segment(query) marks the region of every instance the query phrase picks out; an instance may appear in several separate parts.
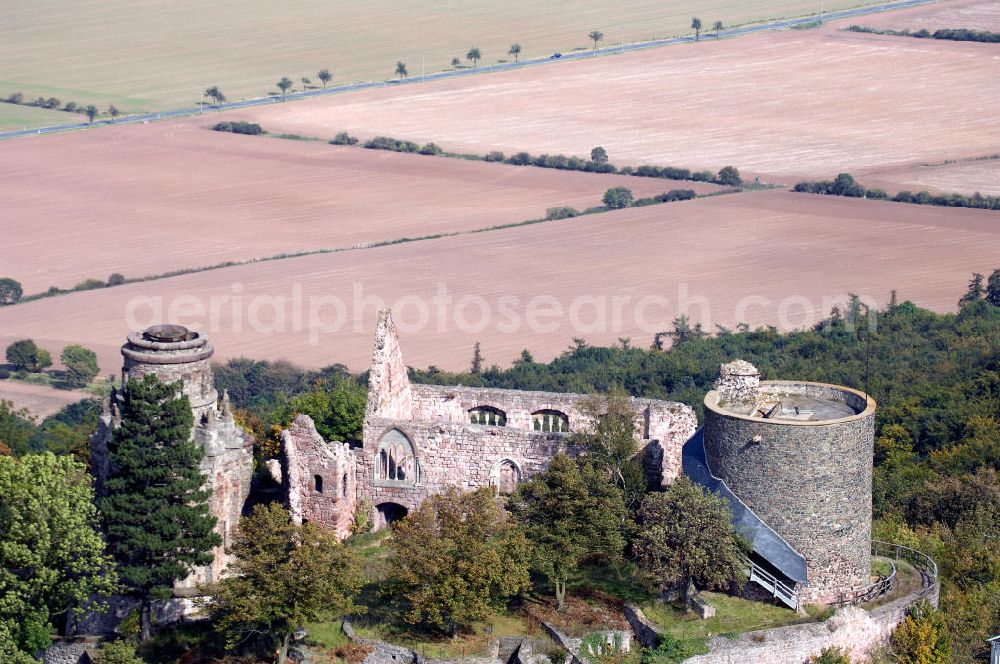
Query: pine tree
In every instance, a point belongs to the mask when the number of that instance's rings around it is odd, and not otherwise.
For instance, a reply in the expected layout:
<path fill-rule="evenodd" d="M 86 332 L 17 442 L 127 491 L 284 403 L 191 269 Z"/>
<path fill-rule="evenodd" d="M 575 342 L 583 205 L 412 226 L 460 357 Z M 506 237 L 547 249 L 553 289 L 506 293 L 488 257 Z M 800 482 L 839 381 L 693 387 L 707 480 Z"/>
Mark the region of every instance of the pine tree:
<path fill-rule="evenodd" d="M 984 281 L 984 275 L 980 273 L 974 273 L 966 292 L 959 301 L 959 307 L 978 301 L 983 298 L 985 291 L 983 283 Z"/>
<path fill-rule="evenodd" d="M 477 340 L 474 347 L 474 351 L 470 369 L 472 374 L 481 374 L 483 366 L 483 356 L 481 350 L 480 344 Z"/>
<path fill-rule="evenodd" d="M 991 304 L 995 306 L 1000 306 L 1000 268 L 992 272 L 987 282 L 985 293 L 985 299 Z"/>
<path fill-rule="evenodd" d="M 211 493 L 203 488 L 205 479 L 199 467 L 204 453 L 191 439 L 193 417 L 188 398 L 180 393 L 180 383 L 163 384 L 153 375 L 147 375 L 141 381 L 132 380 L 125 387 L 121 427 L 114 432 L 109 447 L 112 472 L 105 484 L 106 495 L 99 502 L 105 519 L 109 548 L 119 567 L 120 577 L 130 592 L 141 600 L 142 640 L 151 636 L 150 609 L 152 599 L 169 597 L 174 582 L 187 576 L 194 566 L 208 564 L 212 559 L 211 549 L 222 541 L 214 531 L 216 520 L 209 512 L 207 502 Z"/>

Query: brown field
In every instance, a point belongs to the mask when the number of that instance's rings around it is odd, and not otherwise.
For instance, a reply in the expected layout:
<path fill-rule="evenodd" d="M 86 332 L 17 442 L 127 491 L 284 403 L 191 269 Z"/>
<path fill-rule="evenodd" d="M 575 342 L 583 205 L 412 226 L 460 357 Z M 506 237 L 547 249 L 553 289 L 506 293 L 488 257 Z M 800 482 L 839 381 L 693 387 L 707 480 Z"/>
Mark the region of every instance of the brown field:
<path fill-rule="evenodd" d="M 1000 101 L 1000 50 L 978 44 L 887 37 L 842 32 L 837 24 L 818 29 L 785 31 L 669 48 L 403 88 L 373 90 L 331 99 L 310 100 L 242 111 L 242 117 L 260 122 L 268 129 L 326 136 L 342 128 L 360 134 L 386 133 L 421 141 L 433 140 L 450 149 L 549 152 L 584 155 L 597 143 L 607 148 L 613 162 L 622 164 L 646 162 L 715 169 L 727 164 L 782 181 L 801 176 L 822 177 L 848 171 L 976 156 L 1000 151 L 996 109 Z M 949 81 L 976 81 L 976 85 L 946 85 Z"/>
<path fill-rule="evenodd" d="M 0 384 L 0 401 L 11 401 L 17 409 L 25 408 L 40 421 L 69 404 L 88 398 L 93 396 L 78 390 L 58 390 L 47 386 L 24 383 L 11 380 L 2 380 Z"/>
<path fill-rule="evenodd" d="M 771 191 L 729 195 L 522 227 L 342 253 L 247 265 L 104 290 L 78 293 L 0 309 L 0 347 L 26 336 L 49 348 L 77 341 L 98 351 L 103 373 L 115 370 L 121 360 L 118 348 L 129 328 L 167 319 L 207 331 L 215 341 L 219 357 L 285 358 L 313 368 L 341 361 L 357 371 L 368 366 L 378 297 L 395 310 L 409 364 L 457 369 L 466 367 L 474 342 L 480 341 L 487 361 L 506 364 L 528 347 L 539 360 L 552 358 L 579 336 L 593 343 L 615 343 L 620 336 L 644 346 L 682 311 L 707 326 L 772 323 L 784 328 L 813 324 L 849 291 L 883 305 L 894 288 L 900 297 L 939 311 L 952 311 L 971 273 L 995 269 L 1000 251 L 1000 225 L 994 212 L 926 207 Z M 595 309 L 603 302 L 608 312 L 603 324 L 597 324 Z M 477 297 L 482 299 L 491 315 L 486 320 Z M 446 295 L 453 301 L 439 317 Z M 341 312 L 329 298 L 337 298 L 344 304 Z"/>
<path fill-rule="evenodd" d="M 691 16 L 700 15 L 707 26 L 720 19 L 727 25 L 817 13 L 821 4 L 813 0 L 618 0 L 523 0 L 515 3 L 490 0 L 452 0 L 441 2 L 359 2 L 355 0 L 258 0 L 250 4 L 240 0 L 173 0 L 169 2 L 135 2 L 128 0 L 4 0 L 0 25 L 0 96 L 20 91 L 30 98 L 41 95 L 99 105 L 103 112 L 110 103 L 129 111 L 152 110 L 196 105 L 204 88 L 218 84 L 230 99 L 265 96 L 282 76 L 289 76 L 300 89 L 300 76 L 315 78 L 319 68 L 330 68 L 336 84 L 392 78 L 397 59 L 406 62 L 412 75 L 448 69 L 454 56 L 467 66 L 466 53 L 473 46 L 480 48 L 484 66 L 505 58 L 512 42 L 522 44 L 522 59 L 588 47 L 587 33 L 596 29 L 606 33 L 605 45 L 689 33 Z M 825 0 L 826 10 L 873 4 L 872 0 Z"/>
<path fill-rule="evenodd" d="M 907 29 L 914 31 L 925 29 L 932 31 L 943 28 L 960 28 L 991 31 L 1000 31 L 1000 4 L 993 0 L 951 0 L 937 3 L 896 11 L 859 17 L 850 21 L 865 26 L 898 30 Z"/>
<path fill-rule="evenodd" d="M 600 204 L 604 191 L 611 186 L 629 186 L 637 196 L 650 196 L 676 187 L 690 187 L 701 193 L 722 189 L 712 185 L 561 171 L 339 147 L 319 143 L 233 135 L 203 129 L 204 118 L 177 123 L 128 126 L 12 141 L 0 145 L 0 197 L 4 202 L 4 240 L 0 245 L 0 274 L 20 280 L 29 294 L 55 285 L 66 289 L 87 278 L 106 279 L 112 272 L 138 277 L 238 260 L 475 229 L 543 217 L 547 207 L 569 205 L 580 209 Z"/>
<path fill-rule="evenodd" d="M 968 160 L 946 164 L 934 164 L 914 166 L 896 170 L 888 170 L 876 173 L 871 178 L 862 173 L 858 179 L 867 186 L 877 186 L 893 193 L 905 189 L 913 191 L 924 190 L 941 193 L 962 193 L 968 195 L 978 192 L 984 195 L 1000 196 L 1000 156 L 999 158 Z"/>

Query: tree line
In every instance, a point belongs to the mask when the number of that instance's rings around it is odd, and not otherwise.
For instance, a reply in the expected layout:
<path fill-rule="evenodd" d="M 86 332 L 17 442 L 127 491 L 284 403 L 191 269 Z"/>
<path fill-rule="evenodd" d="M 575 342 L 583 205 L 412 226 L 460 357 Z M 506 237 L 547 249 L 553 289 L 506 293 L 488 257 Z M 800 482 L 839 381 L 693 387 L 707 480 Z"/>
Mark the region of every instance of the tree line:
<path fill-rule="evenodd" d="M 925 205 L 931 205 L 949 207 L 961 207 L 994 210 L 1000 210 L 1000 196 L 983 195 L 978 192 L 971 196 L 956 193 L 948 194 L 932 194 L 926 191 L 917 192 L 901 191 L 891 197 L 884 190 L 877 188 L 866 188 L 860 184 L 848 173 L 840 173 L 834 180 L 802 181 L 795 184 L 792 191 L 798 192 L 871 199 Z"/>

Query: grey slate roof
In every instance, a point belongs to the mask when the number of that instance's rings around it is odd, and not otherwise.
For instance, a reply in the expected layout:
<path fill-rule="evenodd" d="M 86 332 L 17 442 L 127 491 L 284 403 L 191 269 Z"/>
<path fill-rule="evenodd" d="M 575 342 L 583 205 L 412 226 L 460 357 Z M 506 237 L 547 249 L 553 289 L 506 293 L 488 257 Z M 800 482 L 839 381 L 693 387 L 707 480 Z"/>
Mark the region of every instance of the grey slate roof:
<path fill-rule="evenodd" d="M 796 551 L 762 520 L 730 490 L 724 481 L 712 475 L 707 463 L 703 437 L 703 429 L 699 429 L 682 448 L 682 466 L 684 474 L 697 484 L 727 499 L 733 514 L 733 524 L 737 532 L 751 542 L 753 551 L 766 560 L 783 574 L 798 583 L 803 584 L 807 583 L 807 570 L 805 558 Z"/>

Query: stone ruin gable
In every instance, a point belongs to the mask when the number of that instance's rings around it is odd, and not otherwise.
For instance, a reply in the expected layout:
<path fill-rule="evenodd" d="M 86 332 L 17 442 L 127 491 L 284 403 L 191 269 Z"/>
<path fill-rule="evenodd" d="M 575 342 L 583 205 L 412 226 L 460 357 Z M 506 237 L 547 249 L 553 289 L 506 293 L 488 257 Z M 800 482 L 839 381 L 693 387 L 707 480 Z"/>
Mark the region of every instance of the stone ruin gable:
<path fill-rule="evenodd" d="M 396 329 L 389 311 L 385 309 L 379 313 L 376 329 L 375 343 L 369 377 L 369 388 L 366 409 L 366 417 L 408 419 L 412 418 L 413 402 L 407 369 L 404 363 Z"/>
<path fill-rule="evenodd" d="M 584 430 L 592 425 L 589 417 L 582 412 L 583 403 L 590 397 L 578 394 L 486 388 L 416 384 L 411 387 L 414 420 L 428 422 L 449 422 L 469 424 L 469 410 L 479 407 L 496 408 L 506 415 L 506 428 L 538 433 L 533 430 L 533 414 L 543 411 L 563 412 L 568 418 L 570 432 Z M 645 457 L 654 450 L 646 448 L 655 443 L 660 448 L 655 455 L 660 461 L 659 484 L 665 488 L 681 473 L 681 447 L 696 432 L 697 420 L 693 410 L 685 404 L 632 397 L 630 401 L 637 415 L 640 453 Z"/>
<path fill-rule="evenodd" d="M 440 493 L 448 486 L 456 486 L 464 490 L 472 490 L 494 484 L 500 463 L 512 460 L 523 479 L 547 469 L 552 458 L 560 451 L 573 453 L 565 444 L 564 436 L 505 427 L 467 424 L 463 422 L 431 422 L 370 419 L 365 422 L 364 436 L 365 446 L 361 451 L 357 468 L 359 493 L 376 507 L 387 502 L 400 504 L 409 511 L 415 508 L 427 497 Z M 402 482 L 376 479 L 378 443 L 382 436 L 396 429 L 412 442 L 419 467 L 418 481 Z"/>
<path fill-rule="evenodd" d="M 350 535 L 358 500 L 355 472 L 355 458 L 347 443 L 326 442 L 317 431 L 312 418 L 300 414 L 281 435 L 283 448 L 282 471 L 284 490 L 294 523 L 315 522 L 332 529 L 342 540 Z"/>

